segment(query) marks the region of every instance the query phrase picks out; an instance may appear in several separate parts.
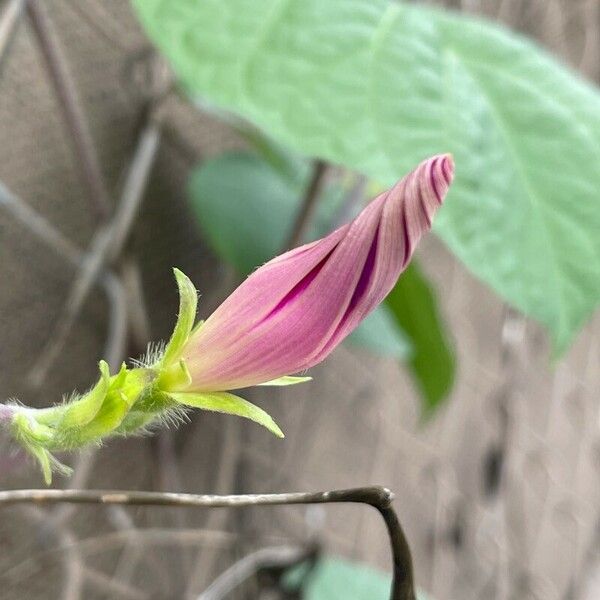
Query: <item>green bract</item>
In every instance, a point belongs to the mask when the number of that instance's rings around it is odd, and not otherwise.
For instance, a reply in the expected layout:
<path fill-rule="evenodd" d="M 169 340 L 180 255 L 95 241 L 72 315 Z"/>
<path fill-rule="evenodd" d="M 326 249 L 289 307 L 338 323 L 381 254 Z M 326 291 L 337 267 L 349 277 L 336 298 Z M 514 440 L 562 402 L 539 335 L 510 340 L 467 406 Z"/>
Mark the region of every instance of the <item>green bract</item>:
<path fill-rule="evenodd" d="M 124 363 L 117 374 L 111 376 L 106 361 L 99 364 L 100 376 L 98 382 L 85 394 L 68 399 L 62 404 L 43 409 L 35 409 L 16 405 L 12 406 L 13 416 L 10 422 L 11 433 L 27 452 L 39 462 L 47 485 L 51 482 L 52 470 L 68 474 L 71 470 L 57 460 L 51 453 L 78 449 L 90 444 L 101 443 L 109 437 L 144 433 L 153 424 L 176 419 L 189 407 L 236 415 L 250 419 L 264 426 L 279 437 L 283 437 L 282 432 L 268 414 L 248 401 L 226 392 L 199 393 L 171 392 L 189 381 L 189 375 L 181 351 L 194 329 L 198 294 L 191 282 L 180 270 L 174 269 L 180 295 L 179 316 L 172 335 L 164 349 L 150 352 L 140 365 L 129 369 Z M 264 385 L 289 385 L 311 379 L 287 377 Z"/>

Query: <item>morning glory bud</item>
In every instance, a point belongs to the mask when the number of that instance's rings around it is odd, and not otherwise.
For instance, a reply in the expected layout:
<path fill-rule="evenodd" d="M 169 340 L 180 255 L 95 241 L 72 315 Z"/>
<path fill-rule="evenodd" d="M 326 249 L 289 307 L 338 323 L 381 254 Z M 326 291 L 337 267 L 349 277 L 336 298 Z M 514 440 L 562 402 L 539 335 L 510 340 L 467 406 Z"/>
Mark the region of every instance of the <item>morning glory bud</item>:
<path fill-rule="evenodd" d="M 271 260 L 248 277 L 191 336 L 180 353 L 191 378 L 181 386 L 181 390 L 203 392 L 231 390 L 270 382 L 291 373 L 301 372 L 324 360 L 389 293 L 409 261 L 420 238 L 430 229 L 433 217 L 442 203 L 452 179 L 454 168 L 451 156 L 442 155 L 428 159 L 393 187 L 376 198 L 350 223 L 341 227 L 326 237 L 288 252 Z"/>

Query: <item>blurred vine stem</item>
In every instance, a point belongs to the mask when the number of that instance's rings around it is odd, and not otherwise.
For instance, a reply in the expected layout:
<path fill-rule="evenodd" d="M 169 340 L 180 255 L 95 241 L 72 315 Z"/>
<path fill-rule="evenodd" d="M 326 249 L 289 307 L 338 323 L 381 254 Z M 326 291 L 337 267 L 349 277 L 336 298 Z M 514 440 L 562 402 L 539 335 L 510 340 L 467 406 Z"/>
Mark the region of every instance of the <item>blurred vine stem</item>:
<path fill-rule="evenodd" d="M 38 0 L 27 0 L 27 11 L 36 37 L 47 65 L 51 80 L 54 86 L 67 126 L 69 130 L 76 155 L 77 163 L 81 169 L 83 179 L 88 187 L 90 199 L 95 212 L 103 219 L 107 219 L 110 213 L 109 194 L 101 172 L 100 163 L 75 85 L 61 47 L 48 16 L 44 4 Z"/>
<path fill-rule="evenodd" d="M 300 206 L 299 210 L 293 223 L 290 234 L 285 245 L 285 249 L 288 250 L 300 244 L 305 236 L 317 206 L 325 181 L 326 176 L 328 169 L 328 164 L 320 159 L 314 160 L 311 178 Z"/>
<path fill-rule="evenodd" d="M 178 493 L 140 491 L 66 489 L 62 490 L 40 489 L 0 491 L 0 506 L 23 504 L 43 505 L 61 503 L 85 504 L 209 508 L 232 508 L 312 504 L 347 503 L 366 504 L 376 509 L 384 520 L 389 537 L 393 562 L 393 576 L 390 600 L 416 600 L 411 553 L 407 540 L 392 505 L 393 495 L 391 491 L 382 487 L 366 487 L 352 489 L 310 493 L 260 494 L 240 495 L 202 495 Z"/>

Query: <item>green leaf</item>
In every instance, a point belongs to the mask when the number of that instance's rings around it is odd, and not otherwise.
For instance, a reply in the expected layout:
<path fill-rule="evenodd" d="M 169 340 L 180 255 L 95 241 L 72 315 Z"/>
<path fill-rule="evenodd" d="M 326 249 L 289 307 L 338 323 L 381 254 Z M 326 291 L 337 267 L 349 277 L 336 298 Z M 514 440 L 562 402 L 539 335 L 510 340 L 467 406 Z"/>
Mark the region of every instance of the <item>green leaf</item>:
<path fill-rule="evenodd" d="M 178 318 L 172 335 L 165 349 L 161 362 L 162 365 L 168 366 L 179 358 L 180 353 L 188 338 L 194 326 L 197 308 L 197 292 L 193 284 L 183 272 L 178 269 L 174 269 L 174 272 L 178 287 L 180 297 Z"/>
<path fill-rule="evenodd" d="M 257 155 L 233 151 L 203 162 L 190 179 L 190 193 L 193 207 L 198 217 L 198 222 L 206 239 L 217 254 L 236 269 L 242 275 L 246 275 L 278 253 L 284 243 L 301 195 L 306 171 L 299 180 L 287 179 Z"/>
<path fill-rule="evenodd" d="M 206 392 L 202 393 L 185 392 L 169 393 L 170 398 L 183 405 L 211 411 L 234 415 L 249 419 L 265 427 L 278 437 L 283 438 L 284 434 L 275 422 L 265 411 L 253 404 L 233 394 L 225 392 Z"/>
<path fill-rule="evenodd" d="M 449 345 L 434 293 L 429 284 L 413 260 L 386 299 L 385 303 L 400 327 L 405 331 L 411 340 L 413 349 L 409 364 L 425 402 L 425 416 L 429 415 L 447 395 L 452 387 L 455 374 L 455 359 Z"/>
<path fill-rule="evenodd" d="M 307 169 L 300 168 L 294 177 L 289 178 L 256 155 L 238 152 L 224 154 L 216 158 L 205 161 L 194 173 L 190 181 L 190 197 L 204 236 L 217 254 L 236 269 L 242 275 L 246 275 L 278 253 L 283 245 L 309 174 Z M 349 338 L 349 342 L 381 354 L 396 357 L 404 357 L 407 353 L 407 341 L 393 320 L 380 308 L 372 313 Z M 310 235 L 312 239 L 324 234 L 330 229 L 331 217 L 337 207 L 342 196 L 341 190 L 333 189 L 325 192 Z"/>
<path fill-rule="evenodd" d="M 336 557 L 325 557 L 320 560 L 308 577 L 304 579 L 306 583 L 302 587 L 303 595 L 304 600 L 388 600 L 390 596 L 391 582 L 391 577 L 382 572 L 362 564 Z M 286 577 L 286 583 L 289 588 L 296 589 L 302 578 L 302 567 L 290 572 Z M 426 596 L 418 592 L 418 600 L 426 600 Z"/>
<path fill-rule="evenodd" d="M 382 0 L 227 0 L 133 0 L 149 36 L 161 48 L 188 89 L 217 106 L 234 111 L 293 149 L 359 170 L 382 183 L 391 184 L 429 154 L 452 151 L 458 168 L 455 182 L 436 223 L 437 232 L 470 269 L 516 307 L 540 321 L 551 331 L 556 350 L 563 350 L 600 301 L 600 97 L 596 89 L 583 82 L 527 40 L 498 27 L 456 14 Z"/>

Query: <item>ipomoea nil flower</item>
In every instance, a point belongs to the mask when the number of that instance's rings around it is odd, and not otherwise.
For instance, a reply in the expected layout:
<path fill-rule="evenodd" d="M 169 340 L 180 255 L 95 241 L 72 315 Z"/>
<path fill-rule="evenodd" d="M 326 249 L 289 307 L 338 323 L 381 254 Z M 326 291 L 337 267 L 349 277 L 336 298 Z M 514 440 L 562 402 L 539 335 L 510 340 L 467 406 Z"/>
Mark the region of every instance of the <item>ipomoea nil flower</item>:
<path fill-rule="evenodd" d="M 454 165 L 450 155 L 439 155 L 427 160 L 389 190 L 379 195 L 352 221 L 319 240 L 292 250 L 271 260 L 248 277 L 191 336 L 180 354 L 191 376 L 184 390 L 199 392 L 225 391 L 270 382 L 291 373 L 301 372 L 322 361 L 387 295 L 408 263 L 420 238 L 431 227 L 432 219 L 443 201 L 453 176 Z"/>

